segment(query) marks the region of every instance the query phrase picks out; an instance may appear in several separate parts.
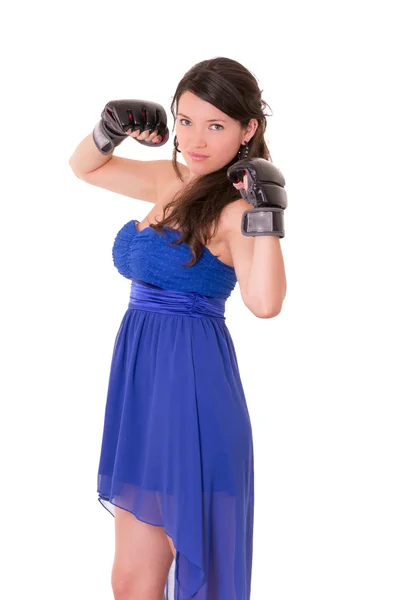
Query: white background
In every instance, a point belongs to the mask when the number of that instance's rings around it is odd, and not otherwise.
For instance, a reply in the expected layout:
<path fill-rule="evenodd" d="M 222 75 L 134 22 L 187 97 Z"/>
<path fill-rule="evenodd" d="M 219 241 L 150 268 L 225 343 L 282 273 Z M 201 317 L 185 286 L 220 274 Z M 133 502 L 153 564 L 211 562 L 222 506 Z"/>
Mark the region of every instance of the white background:
<path fill-rule="evenodd" d="M 169 108 L 177 83 L 189 68 L 206 57 L 225 56 L 238 60 L 254 74 L 274 115 L 268 119 L 266 139 L 274 161 L 286 177 L 289 206 L 285 214 L 286 237 L 282 241 L 288 287 L 283 309 L 275 319 L 258 319 L 242 304 L 238 285 L 226 305 L 226 321 L 234 341 L 253 426 L 256 487 L 252 600 L 396 600 L 400 599 L 399 367 L 399 242 L 399 97 L 396 93 L 398 28 L 390 2 L 321 2 L 187 3 L 84 2 L 25 2 L 3 10 L 1 44 L 2 74 L 1 115 L 2 200 L 1 237 L 2 308 L 1 313 L 2 370 L 1 379 L 1 560 L 0 597 L 9 600 L 36 597 L 45 600 L 112 600 L 110 579 L 114 548 L 114 519 L 97 501 L 96 484 L 108 375 L 115 336 L 128 302 L 130 284 L 112 265 L 111 248 L 118 229 L 131 218 L 143 219 L 152 205 L 85 184 L 74 176 L 67 161 L 80 141 L 91 132 L 106 102 L 118 98 L 148 98 Z M 172 157 L 172 137 L 161 149 L 146 148 L 128 139 L 115 154 L 145 160 Z"/>

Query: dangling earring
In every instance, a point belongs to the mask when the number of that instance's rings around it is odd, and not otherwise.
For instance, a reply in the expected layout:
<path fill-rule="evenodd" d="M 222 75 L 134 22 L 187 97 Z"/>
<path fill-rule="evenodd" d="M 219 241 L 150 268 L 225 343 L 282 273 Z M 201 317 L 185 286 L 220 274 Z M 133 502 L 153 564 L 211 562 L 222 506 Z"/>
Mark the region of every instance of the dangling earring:
<path fill-rule="evenodd" d="M 177 142 L 177 137 L 175 134 L 174 141 L 174 146 L 177 152 L 181 153 L 181 149 L 180 151 L 178 147 L 180 145 Z"/>
<path fill-rule="evenodd" d="M 238 152 L 238 161 L 242 160 L 247 158 L 249 153 L 249 146 L 247 141 L 244 141 L 246 142 L 242 145 L 241 146 Z"/>

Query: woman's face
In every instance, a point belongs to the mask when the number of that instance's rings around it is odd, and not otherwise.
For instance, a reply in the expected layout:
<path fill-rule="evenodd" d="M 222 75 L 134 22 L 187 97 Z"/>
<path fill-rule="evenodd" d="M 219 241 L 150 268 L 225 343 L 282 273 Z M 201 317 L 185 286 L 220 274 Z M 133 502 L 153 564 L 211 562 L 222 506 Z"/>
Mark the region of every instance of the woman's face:
<path fill-rule="evenodd" d="M 187 91 L 181 95 L 177 108 L 176 123 L 176 132 L 179 148 L 191 173 L 190 178 L 210 173 L 218 170 L 230 162 L 236 155 L 242 142 L 251 138 L 250 132 L 246 134 L 246 128 L 241 128 L 239 123 L 222 112 L 213 105 L 199 98 L 191 92 Z M 198 160 L 190 153 L 205 155 L 204 159 Z M 253 122 L 249 127 L 249 131 L 255 130 Z M 254 124 L 258 125 L 257 120 L 253 119 Z"/>

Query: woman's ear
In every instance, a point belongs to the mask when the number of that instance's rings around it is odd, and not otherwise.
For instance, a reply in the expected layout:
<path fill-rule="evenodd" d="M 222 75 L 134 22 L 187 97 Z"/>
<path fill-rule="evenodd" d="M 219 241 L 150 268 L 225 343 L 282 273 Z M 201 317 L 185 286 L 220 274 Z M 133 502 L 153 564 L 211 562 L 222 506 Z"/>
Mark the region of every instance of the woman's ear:
<path fill-rule="evenodd" d="M 253 137 L 259 125 L 257 119 L 253 118 L 254 119 L 251 119 L 247 127 L 247 131 L 250 136 Z"/>

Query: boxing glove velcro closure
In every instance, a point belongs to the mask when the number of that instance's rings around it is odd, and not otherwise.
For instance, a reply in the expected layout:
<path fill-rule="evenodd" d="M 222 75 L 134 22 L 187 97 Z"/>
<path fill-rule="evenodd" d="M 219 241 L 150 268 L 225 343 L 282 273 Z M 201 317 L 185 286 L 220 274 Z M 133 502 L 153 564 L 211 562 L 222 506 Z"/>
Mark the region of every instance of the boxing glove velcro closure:
<path fill-rule="evenodd" d="M 285 236 L 284 225 L 284 210 L 280 208 L 271 206 L 265 207 L 266 206 L 246 210 L 242 216 L 241 231 L 244 236 L 276 236 L 282 238 Z"/>

